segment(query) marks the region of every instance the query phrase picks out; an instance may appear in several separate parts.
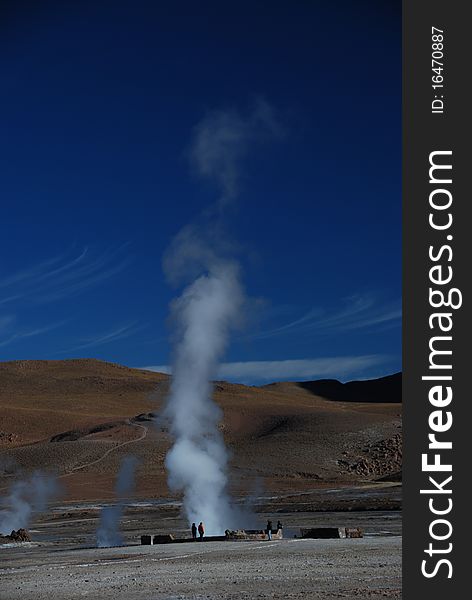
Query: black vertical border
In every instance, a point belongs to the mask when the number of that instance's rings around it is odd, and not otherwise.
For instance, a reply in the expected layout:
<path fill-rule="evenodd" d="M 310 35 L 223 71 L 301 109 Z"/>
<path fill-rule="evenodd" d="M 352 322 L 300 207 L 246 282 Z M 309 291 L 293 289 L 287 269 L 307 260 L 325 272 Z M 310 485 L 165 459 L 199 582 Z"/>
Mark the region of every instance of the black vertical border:
<path fill-rule="evenodd" d="M 467 518 L 466 508 L 470 503 L 469 483 L 472 479 L 471 453 L 472 433 L 469 406 L 472 401 L 472 356 L 469 340 L 471 334 L 470 317 L 472 243 L 471 190 L 472 167 L 471 136 L 471 67 L 472 21 L 469 17 L 470 4 L 462 0 L 403 0 L 403 315 L 403 367 L 404 437 L 403 597 L 407 599 L 425 598 L 429 600 L 462 598 L 470 594 L 466 576 L 471 555 L 467 542 L 472 536 L 472 528 Z M 450 232 L 453 236 L 453 286 L 460 288 L 463 294 L 463 306 L 453 312 L 453 399 L 452 403 L 453 425 L 449 433 L 454 446 L 450 454 L 453 466 L 452 496 L 453 508 L 449 517 L 453 526 L 451 554 L 447 556 L 453 564 L 453 578 L 447 579 L 447 569 L 441 568 L 437 576 L 427 580 L 421 573 L 421 563 L 427 556 L 424 552 L 431 541 L 428 530 L 431 521 L 435 518 L 429 511 L 427 497 L 418 492 L 428 484 L 428 475 L 421 472 L 421 454 L 428 450 L 428 416 L 432 408 L 428 401 L 429 382 L 423 382 L 421 376 L 427 374 L 429 354 L 428 341 L 432 334 L 427 320 L 432 310 L 428 304 L 430 262 L 428 256 L 428 246 L 444 243 L 445 233 L 434 232 L 428 225 L 430 184 L 428 175 L 430 151 L 452 150 L 453 225 Z M 431 26 L 444 29 L 444 114 L 431 114 L 432 99 Z"/>

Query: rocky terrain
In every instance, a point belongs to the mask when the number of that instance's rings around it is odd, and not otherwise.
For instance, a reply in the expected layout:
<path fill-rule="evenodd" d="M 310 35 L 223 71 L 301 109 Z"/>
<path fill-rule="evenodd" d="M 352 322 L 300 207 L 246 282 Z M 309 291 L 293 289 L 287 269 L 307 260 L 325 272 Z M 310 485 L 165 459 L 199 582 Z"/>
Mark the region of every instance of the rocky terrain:
<path fill-rule="evenodd" d="M 31 542 L 31 537 L 28 531 L 23 528 L 16 530 L 12 530 L 10 534 L 6 535 L 0 534 L 0 544 L 16 543 Z"/>

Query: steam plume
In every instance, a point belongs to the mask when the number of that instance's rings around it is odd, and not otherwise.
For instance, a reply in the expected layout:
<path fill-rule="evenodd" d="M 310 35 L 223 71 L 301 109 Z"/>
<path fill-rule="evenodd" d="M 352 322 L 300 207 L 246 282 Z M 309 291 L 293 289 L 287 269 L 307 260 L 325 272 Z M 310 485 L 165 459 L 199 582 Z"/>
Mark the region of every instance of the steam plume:
<path fill-rule="evenodd" d="M 208 114 L 195 129 L 195 137 L 191 147 L 190 158 L 199 175 L 214 181 L 221 190 L 217 210 L 206 211 L 206 224 L 186 226 L 176 237 L 164 258 L 164 269 L 171 282 L 192 281 L 171 305 L 171 315 L 174 326 L 174 353 L 171 388 L 164 414 L 169 420 L 174 443 L 166 458 L 170 489 L 184 492 L 184 509 L 189 523 L 204 521 L 207 534 L 221 534 L 224 530 L 240 523 L 239 511 L 231 504 L 227 488 L 228 455 L 219 426 L 223 414 L 212 398 L 212 381 L 216 375 L 218 366 L 226 348 L 231 330 L 239 324 L 245 296 L 240 283 L 239 264 L 230 258 L 232 250 L 221 227 L 222 211 L 238 192 L 241 161 L 252 143 L 279 132 L 272 110 L 266 102 L 258 101 L 252 112 L 246 117 L 235 111 L 216 111 Z"/>
<path fill-rule="evenodd" d="M 28 528 L 35 513 L 40 513 L 45 511 L 49 502 L 53 499 L 58 496 L 60 489 L 55 476 L 36 471 L 29 478 L 18 481 L 12 484 L 9 494 L 5 502 L 7 507 L 0 512 L 0 533 L 9 534 L 12 530 L 16 530 L 22 528 Z"/>
<path fill-rule="evenodd" d="M 170 418 L 171 430 L 176 442 L 166 457 L 166 465 L 169 471 L 169 485 L 173 490 L 184 490 L 184 506 L 189 522 L 204 521 L 208 533 L 216 534 L 223 531 L 230 525 L 231 509 L 226 489 L 228 456 L 218 424 L 222 416 L 221 411 L 212 399 L 212 379 L 216 372 L 218 362 L 225 349 L 230 329 L 237 323 L 243 300 L 243 294 L 239 283 L 237 265 L 225 261 L 208 264 L 208 271 L 195 280 L 172 305 L 172 313 L 176 325 L 175 352 L 171 389 L 165 413 Z"/>
<path fill-rule="evenodd" d="M 194 130 L 194 138 L 190 150 L 190 161 L 199 176 L 213 181 L 220 187 L 219 206 L 224 209 L 239 194 L 241 174 L 241 164 L 253 144 L 271 139 L 283 137 L 284 132 L 277 119 L 275 109 L 262 98 L 257 97 L 253 105 L 252 110 L 244 114 L 236 110 L 215 110 L 208 113 L 197 125 Z"/>
<path fill-rule="evenodd" d="M 117 499 L 116 504 L 105 507 L 101 510 L 99 527 L 97 531 L 97 547 L 106 547 L 119 546 L 123 544 L 123 539 L 120 530 L 120 522 L 124 511 L 125 505 L 123 497 L 130 494 L 134 488 L 134 474 L 137 461 L 135 457 L 128 456 L 123 459 L 117 478 L 115 486 L 115 492 Z"/>

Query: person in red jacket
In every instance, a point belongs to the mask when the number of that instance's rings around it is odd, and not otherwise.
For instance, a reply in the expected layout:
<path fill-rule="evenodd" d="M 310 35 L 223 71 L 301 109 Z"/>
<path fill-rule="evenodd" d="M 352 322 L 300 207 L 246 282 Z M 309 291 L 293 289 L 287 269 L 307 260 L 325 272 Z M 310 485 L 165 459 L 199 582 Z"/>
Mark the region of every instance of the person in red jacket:
<path fill-rule="evenodd" d="M 198 527 L 198 531 L 200 539 L 200 541 L 203 541 L 204 531 L 204 527 L 203 522 L 200 522 Z"/>

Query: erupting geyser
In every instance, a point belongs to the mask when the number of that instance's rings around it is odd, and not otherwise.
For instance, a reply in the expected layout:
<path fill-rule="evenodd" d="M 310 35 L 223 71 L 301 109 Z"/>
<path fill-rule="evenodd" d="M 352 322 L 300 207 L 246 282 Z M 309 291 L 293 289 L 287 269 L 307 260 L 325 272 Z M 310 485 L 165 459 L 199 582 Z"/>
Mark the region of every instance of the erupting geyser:
<path fill-rule="evenodd" d="M 227 491 L 227 469 L 228 455 L 218 424 L 222 417 L 222 412 L 212 399 L 212 380 L 215 376 L 218 363 L 226 347 L 229 331 L 238 321 L 243 299 L 243 295 L 238 278 L 238 266 L 233 262 L 219 260 L 208 251 L 206 269 L 172 304 L 172 314 L 175 324 L 175 340 L 171 390 L 165 410 L 175 442 L 166 459 L 170 489 L 184 491 L 184 507 L 189 523 L 204 521 L 208 535 L 222 534 L 233 522 L 233 512 Z"/>
<path fill-rule="evenodd" d="M 184 492 L 184 507 L 189 523 L 204 521 L 206 534 L 221 535 L 228 528 L 241 526 L 241 512 L 232 507 L 227 489 L 228 454 L 218 425 L 222 417 L 222 412 L 212 399 L 213 381 L 217 373 L 217 367 L 226 347 L 231 329 L 239 323 L 244 297 L 239 280 L 239 265 L 228 257 L 228 244 L 222 225 L 224 214 L 238 194 L 241 161 L 254 144 L 282 134 L 271 107 L 263 99 L 257 99 L 252 111 L 245 116 L 234 110 L 211 112 L 197 125 L 189 156 L 198 175 L 213 181 L 221 191 L 218 202 L 204 213 L 201 227 L 187 226 L 178 234 L 164 260 L 164 268 L 169 279 L 192 281 L 172 304 L 171 310 L 174 326 L 174 353 L 171 388 L 165 410 L 175 442 L 166 459 L 170 489 Z"/>

